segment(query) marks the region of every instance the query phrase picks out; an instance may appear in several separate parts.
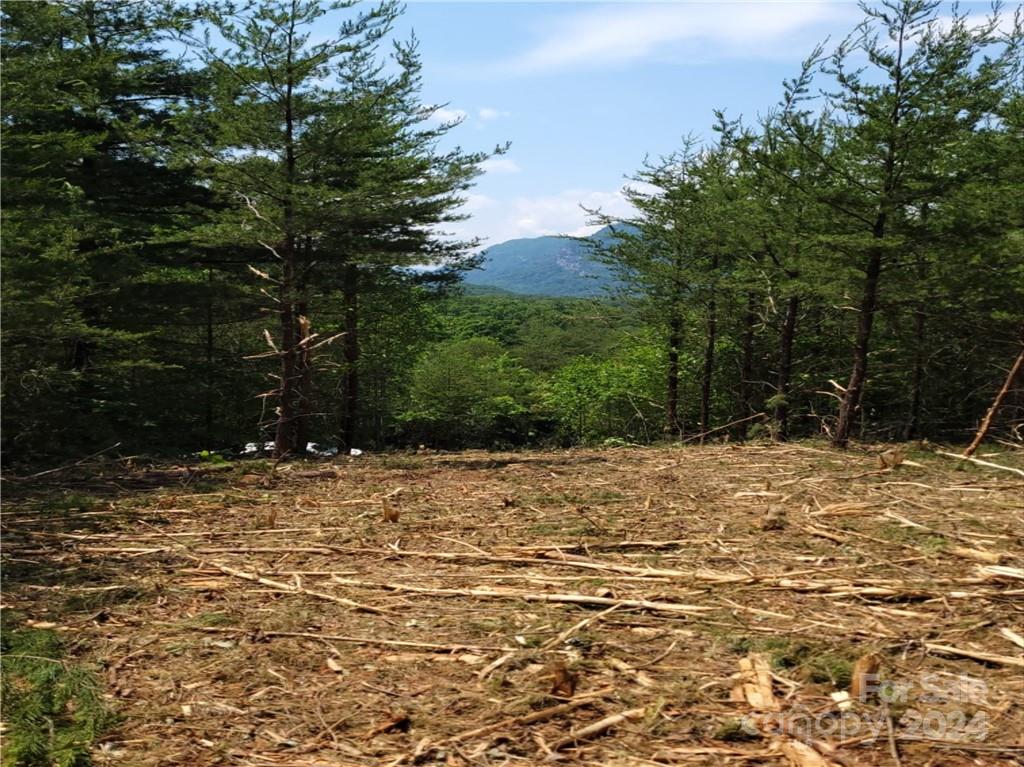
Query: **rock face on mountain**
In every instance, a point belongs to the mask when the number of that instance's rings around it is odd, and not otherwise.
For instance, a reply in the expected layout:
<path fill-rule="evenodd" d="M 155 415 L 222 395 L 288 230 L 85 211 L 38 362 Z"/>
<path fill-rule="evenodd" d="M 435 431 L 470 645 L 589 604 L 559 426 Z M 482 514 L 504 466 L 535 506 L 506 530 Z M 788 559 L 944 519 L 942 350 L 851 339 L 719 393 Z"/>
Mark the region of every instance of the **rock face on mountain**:
<path fill-rule="evenodd" d="M 592 260 L 587 242 L 555 236 L 545 236 L 533 238 L 515 239 L 489 247 L 483 252 L 484 262 L 479 269 L 469 272 L 465 278 L 466 285 L 489 286 L 516 293 L 551 296 L 584 297 L 605 295 L 607 288 L 616 286 L 616 280 L 606 265 Z M 593 234 L 589 239 L 601 242 L 608 242 L 612 236 L 607 227 Z"/>

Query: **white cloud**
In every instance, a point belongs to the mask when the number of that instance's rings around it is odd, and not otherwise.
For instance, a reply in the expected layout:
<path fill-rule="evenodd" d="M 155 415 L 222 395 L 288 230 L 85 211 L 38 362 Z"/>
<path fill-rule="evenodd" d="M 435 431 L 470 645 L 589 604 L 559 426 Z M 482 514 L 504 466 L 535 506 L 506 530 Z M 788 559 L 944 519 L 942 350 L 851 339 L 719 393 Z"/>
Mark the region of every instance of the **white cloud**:
<path fill-rule="evenodd" d="M 484 122 L 495 120 L 501 117 L 506 117 L 510 115 L 510 113 L 506 111 L 502 111 L 492 107 L 481 107 L 478 111 L 478 118 Z"/>
<path fill-rule="evenodd" d="M 492 208 L 498 205 L 498 201 L 493 198 L 483 194 L 469 193 L 462 207 L 462 212 L 472 214 Z"/>
<path fill-rule="evenodd" d="M 519 173 L 522 169 L 515 161 L 508 158 L 500 157 L 494 157 L 483 161 L 480 166 L 486 173 Z"/>
<path fill-rule="evenodd" d="M 587 223 L 588 217 L 581 205 L 589 209 L 600 209 L 603 213 L 616 217 L 628 217 L 634 213 L 622 190 L 612 191 L 586 190 L 566 190 L 552 195 L 514 198 L 506 202 L 483 195 L 470 195 L 462 210 L 473 217 L 450 228 L 455 235 L 461 238 L 480 238 L 485 240 L 485 246 L 492 245 L 511 239 L 549 235 L 586 236 L 601 227 Z"/>
<path fill-rule="evenodd" d="M 460 109 L 452 109 L 445 107 L 439 107 L 433 113 L 429 119 L 438 123 L 446 123 L 464 120 L 468 115 L 467 111 Z"/>
<path fill-rule="evenodd" d="M 559 20 L 535 46 L 503 64 L 500 69 L 510 74 L 530 74 L 554 70 L 616 65 L 654 56 L 665 55 L 684 44 L 703 44 L 715 55 L 761 56 L 792 53 L 795 33 L 813 26 L 846 19 L 859 13 L 853 4 L 821 2 L 723 2 L 719 3 L 678 3 L 654 5 L 623 4 L 575 13 Z"/>

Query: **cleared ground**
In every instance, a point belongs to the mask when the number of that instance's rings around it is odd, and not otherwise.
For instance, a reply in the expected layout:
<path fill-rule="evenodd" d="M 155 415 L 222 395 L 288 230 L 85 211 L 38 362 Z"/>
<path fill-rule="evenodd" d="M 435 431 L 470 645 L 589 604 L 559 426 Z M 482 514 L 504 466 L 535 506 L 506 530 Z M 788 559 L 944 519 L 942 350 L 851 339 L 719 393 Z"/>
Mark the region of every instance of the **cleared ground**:
<path fill-rule="evenodd" d="M 122 470 L 78 489 L 103 499 L 55 512 L 52 499 L 9 501 L 4 518 L 5 605 L 68 634 L 76 653 L 101 673 L 123 721 L 97 747 L 96 761 L 113 765 L 171 765 L 594 764 L 998 765 L 1024 760 L 1024 479 L 1009 471 L 979 467 L 921 450 L 894 457 L 866 449 L 842 453 L 809 443 L 798 445 L 398 455 L 281 465 L 271 479 L 269 463 L 250 462 L 203 474 Z M 1024 454 L 1010 449 L 981 459 L 1021 468 Z M 866 681 L 864 701 L 836 695 Z"/>

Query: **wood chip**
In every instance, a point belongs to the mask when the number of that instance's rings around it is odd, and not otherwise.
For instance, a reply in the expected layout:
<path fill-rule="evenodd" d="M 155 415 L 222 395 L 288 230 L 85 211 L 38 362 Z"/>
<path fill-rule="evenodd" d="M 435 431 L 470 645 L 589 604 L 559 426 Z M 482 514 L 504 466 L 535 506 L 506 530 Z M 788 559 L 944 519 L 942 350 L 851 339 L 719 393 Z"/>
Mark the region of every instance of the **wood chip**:
<path fill-rule="evenodd" d="M 793 740 L 787 740 L 780 743 L 780 749 L 793 767 L 838 767 L 837 763 L 823 756 L 810 746 L 799 741 Z"/>
<path fill-rule="evenodd" d="M 772 685 L 771 665 L 767 656 L 760 653 L 750 653 L 748 656 L 739 660 L 740 671 L 733 695 L 734 700 L 744 701 L 754 709 L 764 711 L 778 711 L 781 707 L 779 703 L 775 698 Z"/>
<path fill-rule="evenodd" d="M 950 549 L 950 553 L 961 558 L 968 559 L 975 561 L 998 565 L 1007 556 L 1004 554 L 957 546 Z"/>

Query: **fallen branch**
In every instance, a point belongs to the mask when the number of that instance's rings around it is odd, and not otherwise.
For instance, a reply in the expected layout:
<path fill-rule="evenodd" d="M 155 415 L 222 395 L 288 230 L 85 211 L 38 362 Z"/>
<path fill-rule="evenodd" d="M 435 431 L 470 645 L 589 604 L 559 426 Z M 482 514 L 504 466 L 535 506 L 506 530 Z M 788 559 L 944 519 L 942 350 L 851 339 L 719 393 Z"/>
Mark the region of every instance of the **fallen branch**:
<path fill-rule="evenodd" d="M 257 574 L 235 569 L 217 562 L 203 559 L 190 551 L 186 546 L 174 540 L 171 535 L 158 530 L 157 533 L 165 535 L 179 554 L 191 560 L 214 568 L 227 575 L 260 584 L 284 593 L 298 593 L 343 605 L 359 611 L 382 615 L 388 612 L 382 609 L 358 603 L 352 600 L 323 592 L 314 591 L 297 585 L 280 582 L 265 578 Z M 145 526 L 156 529 L 153 525 L 140 520 Z"/>
<path fill-rule="evenodd" d="M 550 746 L 551 750 L 556 751 L 575 744 L 579 741 L 594 737 L 602 734 L 613 727 L 623 722 L 642 718 L 646 711 L 645 707 L 640 707 L 624 711 L 604 718 L 568 735 Z"/>
<path fill-rule="evenodd" d="M 413 557 L 449 561 L 472 561 L 539 566 L 557 566 L 642 576 L 676 578 L 725 583 L 740 583 L 758 580 L 754 576 L 720 573 L 704 569 L 693 571 L 634 566 L 608 562 L 596 562 L 585 558 L 568 555 L 557 557 L 519 557 L 479 554 L 468 552 L 434 552 L 392 549 L 331 547 L 333 551 L 340 553 L 369 553 L 389 556 Z"/>
<path fill-rule="evenodd" d="M 970 458 L 985 438 L 989 430 L 993 417 L 999 410 L 1012 385 L 1014 380 L 1019 373 L 1024 362 L 1024 348 L 1022 348 L 1011 367 L 1009 372 L 1002 386 L 985 415 L 974 438 L 961 457 Z"/>
<path fill-rule="evenodd" d="M 517 717 L 513 717 L 491 724 L 465 731 L 438 742 L 434 746 L 446 745 L 460 742 L 512 726 L 520 726 L 532 724 L 553 718 L 591 704 L 597 699 L 613 691 L 613 687 L 608 687 L 589 693 L 574 700 Z"/>
<path fill-rule="evenodd" d="M 531 602 L 563 603 L 620 607 L 689 614 L 701 614 L 717 609 L 707 606 L 651 601 L 640 599 L 618 599 L 577 594 L 548 594 L 513 591 L 498 591 L 487 589 L 451 589 L 418 587 L 400 584 L 367 582 L 338 578 L 331 578 L 336 583 L 372 588 L 380 588 L 398 592 L 417 593 L 435 596 L 461 596 L 497 599 L 515 599 Z"/>
<path fill-rule="evenodd" d="M 611 613 L 619 608 L 620 604 L 616 604 L 601 612 L 586 618 L 575 624 L 544 644 L 542 649 L 551 649 L 557 647 L 566 641 L 574 634 Z"/>
<path fill-rule="evenodd" d="M 251 573 L 226 566 L 216 562 L 201 560 L 195 557 L 199 561 L 217 569 L 228 575 L 260 584 L 281 592 L 302 594 L 346 606 L 358 611 L 382 615 L 389 612 L 383 609 L 359 603 L 352 600 L 327 593 L 311 590 L 300 586 L 267 579 L 255 573 Z"/>
<path fill-rule="evenodd" d="M 981 460 L 967 455 L 962 455 L 945 451 L 937 450 L 937 454 L 961 460 L 968 461 L 975 464 L 987 467 L 1011 472 L 1024 477 L 1024 470 L 1019 469 Z"/>
<path fill-rule="evenodd" d="M 1014 666 L 1024 668 L 1024 656 L 1006 656 L 963 649 L 951 646 L 945 645 L 926 643 L 925 646 L 928 651 L 943 654 L 958 656 L 994 664 Z"/>
<path fill-rule="evenodd" d="M 88 455 L 71 463 L 25 476 L 10 476 L 3 478 L 8 481 L 21 482 L 29 482 L 44 476 L 60 472 L 80 466 L 88 461 L 114 449 L 120 446 L 123 443 L 119 442 Z"/>
<path fill-rule="evenodd" d="M 256 632 L 262 637 L 305 638 L 321 641 L 415 649 L 431 652 L 453 654 L 459 652 L 489 652 L 509 650 L 512 648 L 494 646 L 463 644 L 452 644 L 448 645 L 418 642 L 405 640 L 390 640 L 382 638 L 324 634 L 309 632 L 267 631 L 260 629 L 249 630 L 235 628 L 194 626 L 189 629 L 206 633 L 244 635 Z"/>
<path fill-rule="evenodd" d="M 699 439 L 731 427 L 757 418 L 763 417 L 767 414 L 764 412 L 759 412 L 747 417 L 742 418 L 704 432 L 694 435 L 688 437 L 679 441 L 680 445 Z"/>

